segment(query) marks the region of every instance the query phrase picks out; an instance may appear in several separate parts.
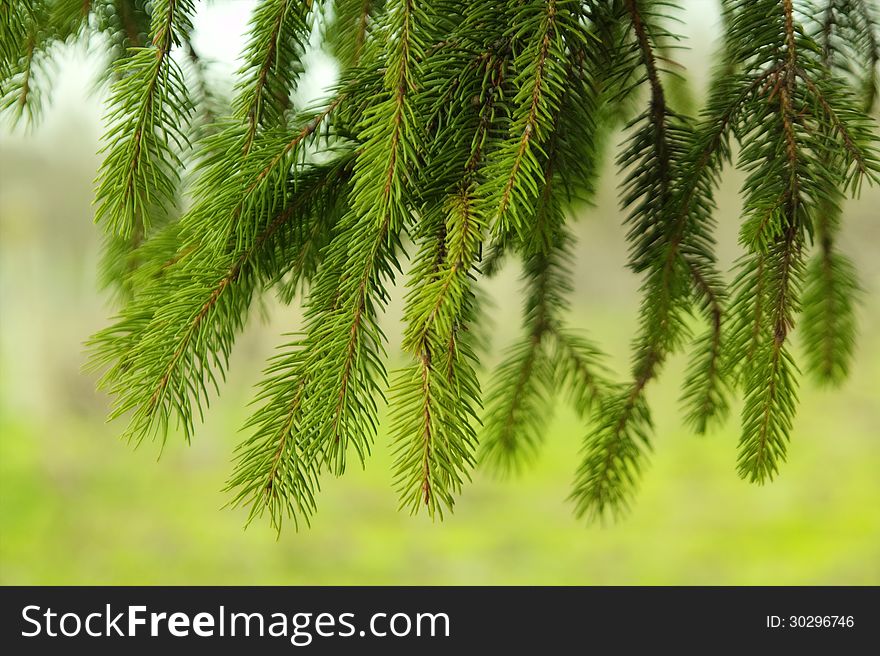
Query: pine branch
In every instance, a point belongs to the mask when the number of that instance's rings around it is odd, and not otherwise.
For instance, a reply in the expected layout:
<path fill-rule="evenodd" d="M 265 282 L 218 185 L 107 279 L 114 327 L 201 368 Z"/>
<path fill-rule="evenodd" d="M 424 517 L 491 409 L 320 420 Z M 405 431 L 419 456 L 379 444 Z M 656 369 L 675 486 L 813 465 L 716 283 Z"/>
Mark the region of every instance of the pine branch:
<path fill-rule="evenodd" d="M 314 395 L 309 394 L 310 407 L 305 411 L 304 425 L 306 433 L 312 435 L 312 443 L 336 474 L 344 473 L 347 447 L 351 443 L 362 462 L 368 452 L 375 427 L 376 398 L 385 382 L 385 372 L 379 356 L 384 338 L 376 323 L 376 303 L 384 303 L 386 296 L 383 286 L 395 266 L 399 232 L 408 222 L 407 198 L 404 188 L 414 146 L 409 140 L 417 128 L 411 122 L 409 94 L 414 91 L 417 62 L 424 56 L 418 34 L 419 22 L 428 20 L 410 0 L 403 0 L 389 8 L 388 34 L 396 38 L 396 48 L 389 52 L 384 81 L 387 98 L 365 111 L 363 141 L 355 166 L 350 215 L 346 218 L 342 231 L 331 244 L 327 255 L 328 273 L 317 281 L 310 300 L 308 339 L 320 357 L 321 374 L 315 379 Z"/>
<path fill-rule="evenodd" d="M 396 384 L 392 386 L 392 402 L 395 408 L 394 433 L 395 479 L 401 498 L 401 506 L 415 512 L 423 504 L 431 517 L 453 507 L 455 498 L 474 463 L 475 432 L 473 426 L 480 408 L 480 392 L 472 362 L 474 356 L 464 336 L 473 317 L 471 283 L 472 272 L 479 250 L 485 225 L 475 212 L 473 195 L 464 187 L 450 199 L 440 220 L 440 231 L 426 234 L 419 258 L 412 271 L 413 287 L 408 295 L 405 315 L 407 329 L 402 347 L 414 355 L 415 363 L 399 372 Z"/>
<path fill-rule="evenodd" d="M 315 496 L 319 488 L 319 465 L 304 451 L 297 420 L 301 415 L 305 389 L 309 381 L 308 373 L 303 367 L 302 351 L 294 350 L 292 355 L 280 354 L 273 359 L 265 372 L 268 377 L 262 384 L 263 390 L 255 401 L 264 403 L 259 412 L 254 414 L 245 427 L 254 433 L 236 448 L 236 468 L 225 489 L 234 495 L 229 505 L 249 507 L 248 523 L 268 513 L 271 524 L 280 533 L 285 517 L 291 518 L 298 529 L 301 519 L 308 523 L 316 507 Z"/>
<path fill-rule="evenodd" d="M 136 442 L 158 433 L 164 441 L 171 417 L 176 417 L 188 442 L 192 433 L 195 413 L 201 414 L 208 394 L 207 385 L 218 386 L 218 373 L 223 374 L 236 335 L 244 325 L 253 294 L 275 274 L 275 258 L 286 258 L 302 248 L 296 243 L 297 228 L 290 223 L 294 217 L 304 222 L 330 208 L 344 178 L 344 164 L 330 164 L 301 177 L 297 193 L 287 207 L 261 228 L 247 245 L 229 241 L 225 252 L 219 259 L 215 250 L 200 243 L 184 239 L 180 254 L 154 283 L 144 289 L 124 308 L 113 326 L 98 333 L 91 342 L 93 368 L 108 368 L 100 384 L 116 396 L 111 418 L 133 413 L 125 435 Z"/>
<path fill-rule="evenodd" d="M 534 456 L 543 439 L 544 431 L 553 406 L 553 391 L 555 387 L 554 364 L 546 339 L 551 332 L 562 335 L 557 318 L 554 314 L 565 301 L 569 289 L 565 267 L 564 251 L 557 248 L 546 254 L 540 249 L 535 250 L 525 261 L 523 278 L 526 282 L 527 296 L 524 318 L 526 336 L 521 342 L 508 349 L 493 376 L 494 382 L 487 395 L 483 434 L 480 443 L 480 460 L 499 474 L 505 475 L 519 470 L 524 461 Z M 559 360 L 559 366 L 573 367 L 569 357 Z M 575 376 L 562 375 L 562 379 L 576 380 Z"/>
<path fill-rule="evenodd" d="M 574 501 L 576 514 L 591 521 L 604 519 L 607 515 L 618 516 L 627 510 L 638 482 L 650 442 L 652 427 L 649 411 L 640 387 L 634 386 L 620 388 L 605 399 L 596 415 L 595 426 L 585 441 L 582 462 L 577 472 L 574 488 L 570 498 Z"/>
<path fill-rule="evenodd" d="M 554 367 L 546 338 L 554 329 L 561 334 L 558 313 L 571 289 L 567 274 L 566 241 L 561 233 L 552 234 L 553 226 L 558 226 L 560 205 L 552 203 L 539 213 L 533 228 L 534 236 L 528 243 L 522 271 L 527 290 L 524 316 L 525 338 L 507 351 L 494 376 L 494 383 L 488 392 L 483 434 L 480 445 L 480 460 L 502 476 L 518 471 L 525 460 L 533 456 L 542 442 L 547 419 L 553 409 Z M 545 167 L 544 189 L 551 186 L 553 178 L 552 165 Z"/>
<path fill-rule="evenodd" d="M 41 103 L 39 95 L 39 89 L 34 80 L 37 69 L 37 62 L 39 54 L 38 44 L 37 25 L 32 22 L 24 39 L 25 46 L 23 54 L 7 74 L 14 79 L 6 83 L 9 89 L 0 95 L 0 109 L 11 110 L 16 120 L 26 119 L 30 124 L 34 122 Z"/>
<path fill-rule="evenodd" d="M 347 69 L 359 66 L 364 58 L 370 34 L 375 24 L 379 12 L 382 8 L 382 2 L 375 0 L 338 0 L 334 4 L 334 21 L 327 37 L 332 46 L 332 52 L 343 69 Z"/>
<path fill-rule="evenodd" d="M 245 63 L 239 72 L 240 80 L 234 105 L 236 115 L 246 119 L 248 125 L 244 138 L 244 152 L 248 151 L 259 128 L 282 124 L 286 112 L 291 108 L 291 95 L 302 69 L 301 60 L 307 46 L 312 27 L 314 0 L 262 0 L 255 10 L 250 23 L 250 38 L 244 54 Z"/>
<path fill-rule="evenodd" d="M 209 63 L 196 50 L 191 39 L 187 39 L 184 44 L 188 64 L 187 69 L 189 81 L 188 85 L 193 101 L 195 112 L 190 140 L 196 142 L 205 137 L 216 133 L 219 127 L 220 116 L 227 113 L 226 102 L 213 89 L 209 79 Z"/>
<path fill-rule="evenodd" d="M 742 414 L 742 434 L 739 445 L 739 473 L 743 477 L 759 483 L 772 478 L 778 471 L 778 463 L 786 458 L 787 442 L 792 425 L 797 389 L 795 377 L 797 369 L 785 346 L 786 337 L 793 324 L 793 317 L 798 307 L 797 281 L 802 276 L 800 254 L 795 242 L 797 231 L 797 224 L 793 224 L 770 255 L 767 285 L 768 302 L 772 304 L 767 329 L 773 333 L 765 335 L 755 349 L 754 358 L 746 368 L 744 408 Z"/>
<path fill-rule="evenodd" d="M 565 0 L 547 0 L 546 2 L 522 4 L 511 18 L 511 38 L 515 40 L 525 39 L 524 47 L 514 60 L 517 92 L 509 136 L 492 159 L 481 194 L 485 201 L 490 225 L 497 236 L 513 231 L 523 238 L 528 234 L 527 222 L 544 178 L 541 163 L 543 149 L 551 133 L 568 73 L 566 43 L 576 44 L 586 39 L 573 3 Z"/>
<path fill-rule="evenodd" d="M 8 80 L 19 70 L 22 55 L 26 53 L 26 49 L 33 24 L 36 19 L 36 13 L 42 9 L 41 3 L 36 0 L 0 0 L 0 84 L 0 94 L 5 95 L 7 91 Z"/>
<path fill-rule="evenodd" d="M 543 334 L 531 334 L 529 339 L 508 349 L 501 364 L 495 369 L 494 382 L 487 395 L 483 435 L 480 442 L 480 461 L 501 475 L 507 475 L 521 469 L 523 463 L 534 456 L 543 440 L 545 428 L 553 406 L 553 400 L 550 393 L 553 380 L 552 365 L 542 344 Z"/>
<path fill-rule="evenodd" d="M 725 363 L 724 330 L 724 302 L 726 294 L 715 272 L 714 241 L 710 232 L 714 224 L 713 213 L 716 209 L 713 197 L 723 165 L 731 160 L 730 136 L 761 89 L 780 70 L 778 64 L 764 71 L 733 76 L 723 69 L 719 71 L 700 125 L 694 131 L 690 153 L 683 159 L 681 179 L 673 203 L 683 256 L 689 270 L 693 289 L 709 327 L 698 339 L 689 361 L 681 398 L 686 412 L 685 419 L 699 433 L 705 433 L 711 425 L 723 421 L 729 409 L 730 383 L 727 379 L 728 367 Z M 734 354 L 734 363 L 741 355 Z"/>
<path fill-rule="evenodd" d="M 233 123 L 225 126 L 215 134 L 206 138 L 204 144 L 205 157 L 198 164 L 198 177 L 194 187 L 194 194 L 199 201 L 190 212 L 192 223 L 210 226 L 208 231 L 215 246 L 222 250 L 230 238 L 244 243 L 252 237 L 252 227 L 260 225 L 260 217 L 274 214 L 283 208 L 288 198 L 287 185 L 289 172 L 305 165 L 311 150 L 319 146 L 322 141 L 328 146 L 333 135 L 327 124 L 344 98 L 344 90 L 340 90 L 322 109 L 305 111 L 295 116 L 289 125 L 265 130 L 252 141 L 247 153 L 242 156 L 241 164 L 231 176 L 225 165 L 227 154 L 238 147 L 247 136 L 249 129 Z"/>
<path fill-rule="evenodd" d="M 855 349 L 856 326 L 855 307 L 861 289 L 858 283 L 855 268 L 847 257 L 834 251 L 829 244 L 823 244 L 821 251 L 814 256 L 807 269 L 803 301 L 802 332 L 807 369 L 818 382 L 839 386 L 847 377 Z"/>
<path fill-rule="evenodd" d="M 573 333 L 560 327 L 553 326 L 551 332 L 556 350 L 553 357 L 554 365 L 553 379 L 555 388 L 566 392 L 572 405 L 581 417 L 586 420 L 592 419 L 593 415 L 600 410 L 612 386 L 608 380 L 608 373 L 604 363 L 604 354 L 593 344 L 582 336 Z"/>
<path fill-rule="evenodd" d="M 593 345 L 563 328 L 560 315 L 571 289 L 568 272 L 571 258 L 569 238 L 564 229 L 566 202 L 588 198 L 592 190 L 589 183 L 595 164 L 575 136 L 582 130 L 595 134 L 598 130 L 594 103 L 584 101 L 590 82 L 583 68 L 583 50 L 566 63 L 567 82 L 543 154 L 541 185 L 538 192 L 529 236 L 517 244 L 525 260 L 525 279 L 530 282 L 526 314 L 527 339 L 509 351 L 497 374 L 498 383 L 490 393 L 481 458 L 500 473 L 505 474 L 520 468 L 523 460 L 533 455 L 542 441 L 545 425 L 533 420 L 536 416 L 547 416 L 552 408 L 552 391 L 559 388 L 566 389 L 576 409 L 583 415 L 601 398 L 607 385 L 600 362 L 601 355 Z M 569 175 L 575 171 L 583 173 L 587 182 L 569 183 Z M 517 381 L 511 388 L 509 380 Z"/>
<path fill-rule="evenodd" d="M 88 23 L 91 6 L 89 2 L 66 2 L 43 0 L 3 0 L 0 4 L 0 69 L 0 111 L 6 111 L 13 124 L 25 122 L 28 127 L 33 127 L 38 121 L 45 103 L 46 90 L 51 89 L 50 79 L 54 72 L 54 64 L 62 45 L 80 38 Z"/>
<path fill-rule="evenodd" d="M 152 223 L 160 223 L 173 206 L 179 180 L 180 152 L 189 147 L 184 129 L 191 113 L 191 104 L 180 67 L 172 58 L 172 48 L 181 44 L 191 29 L 190 18 L 194 10 L 191 0 L 163 0 L 154 4 L 151 30 L 153 43 L 148 47 L 139 49 L 128 59 L 121 62 L 117 70 L 119 78 L 113 87 L 110 113 L 108 119 L 111 125 L 106 138 L 106 156 L 101 172 L 101 182 L 98 188 L 96 220 L 105 224 L 106 229 L 125 238 L 136 236 L 138 240 L 148 233 Z"/>
<path fill-rule="evenodd" d="M 742 413 L 742 432 L 739 445 L 739 474 L 761 484 L 776 474 L 779 460 L 784 460 L 794 412 L 793 400 L 796 396 L 795 366 L 787 350 L 785 342 L 799 307 L 799 288 L 802 277 L 802 256 L 804 225 L 812 185 L 826 185 L 809 166 L 799 135 L 798 89 L 796 71 L 799 59 L 798 39 L 790 0 L 781 0 L 779 28 L 786 48 L 778 55 L 774 55 L 777 65 L 768 104 L 759 115 L 749 119 L 756 129 L 759 121 L 774 121 L 772 137 L 756 138 L 744 147 L 740 158 L 751 171 L 746 186 L 745 221 L 740 240 L 755 254 L 748 265 L 753 274 L 741 276 L 740 281 L 751 288 L 751 292 L 740 292 L 735 301 L 736 311 L 748 316 L 748 312 L 741 303 L 752 295 L 756 298 L 751 330 L 735 332 L 735 337 L 749 336 L 749 360 L 742 366 L 745 401 Z M 779 152 L 781 141 L 782 157 L 769 162 L 766 158 L 769 151 Z M 740 319 L 740 326 L 748 322 Z"/>
<path fill-rule="evenodd" d="M 815 218 L 816 238 L 820 247 L 807 268 L 803 301 L 803 333 L 808 371 L 821 383 L 839 385 L 845 379 L 854 350 L 856 333 L 855 302 L 860 291 L 854 267 L 846 257 L 835 251 L 835 239 L 839 230 L 843 192 L 835 189 L 819 201 Z M 815 117 L 824 126 L 829 140 L 836 136 L 843 141 L 845 157 L 852 160 L 853 170 L 862 176 L 868 174 L 870 151 L 865 152 L 857 143 L 869 143 L 860 134 L 852 134 L 830 104 L 826 94 L 802 68 L 798 73 L 823 110 Z M 836 12 L 851 10 L 847 3 L 829 1 L 822 22 L 821 38 L 824 73 L 821 78 L 830 89 L 832 97 L 841 93 L 833 87 L 833 71 L 841 66 L 839 46 L 832 37 L 838 26 Z M 869 60 L 876 66 L 877 49 L 870 20 L 866 20 L 867 36 L 862 35 L 861 43 L 851 44 L 867 47 Z M 832 165 L 834 160 L 840 158 L 839 151 L 823 153 L 826 165 Z M 868 102 L 870 108 L 875 83 L 869 78 Z M 857 112 L 846 110 L 847 122 L 857 119 Z"/>
<path fill-rule="evenodd" d="M 805 188 L 802 179 L 805 167 L 803 146 L 799 143 L 796 106 L 798 47 L 791 0 L 781 0 L 785 49 L 780 61 L 784 62 L 772 91 L 777 101 L 771 111 L 777 112 L 778 128 L 784 147 L 781 168 L 774 171 L 782 185 L 778 187 L 773 183 L 758 184 L 745 206 L 752 214 L 742 229 L 743 240 L 767 251 L 762 267 L 768 309 L 766 320 L 759 329 L 762 335 L 754 351 L 754 358 L 745 368 L 745 402 L 742 414 L 742 433 L 739 445 L 739 474 L 761 484 L 777 474 L 779 461 L 784 460 L 794 412 L 793 400 L 796 396 L 795 367 L 787 351 L 785 342 L 799 307 L 799 288 L 802 277 L 802 250 L 804 206 L 809 188 Z M 759 143 L 752 154 L 747 147 L 742 158 L 758 156 Z M 749 180 L 769 172 L 756 169 Z"/>
<path fill-rule="evenodd" d="M 730 383 L 725 376 L 723 365 L 724 352 L 722 338 L 721 311 L 715 312 L 711 328 L 699 338 L 689 361 L 681 398 L 686 410 L 685 420 L 698 434 L 705 434 L 712 424 L 721 424 L 727 417 L 729 410 Z"/>
<path fill-rule="evenodd" d="M 369 451 L 376 424 L 376 400 L 386 379 L 380 355 L 384 338 L 376 322 L 377 308 L 387 300 L 384 285 L 397 265 L 398 235 L 407 220 L 407 199 L 403 188 L 412 150 L 408 95 L 414 87 L 414 69 L 421 47 L 413 33 L 414 22 L 423 16 L 408 1 L 397 4 L 386 29 L 396 40 L 396 46 L 389 54 L 381 97 L 363 114 L 360 133 L 361 146 L 355 158 L 348 213 L 343 217 L 323 256 L 323 261 L 310 291 L 305 332 L 274 361 L 273 376 L 262 383 L 259 398 L 266 401 L 247 424 L 256 431 L 239 457 L 237 473 L 230 482 L 238 503 L 250 503 L 252 516 L 261 514 L 267 507 L 274 525 L 279 526 L 281 512 L 306 514 L 312 506 L 310 480 L 326 466 L 339 475 L 344 471 L 348 446 L 353 446 L 362 462 Z M 289 466 L 309 473 L 296 479 L 305 483 L 287 486 L 276 499 L 288 498 L 285 505 L 263 492 L 265 485 L 252 483 L 288 475 Z M 251 462 L 262 463 L 256 470 L 248 470 Z"/>
<path fill-rule="evenodd" d="M 864 0 L 822 0 L 822 2 L 810 2 L 806 14 L 812 18 L 812 36 L 821 47 L 825 67 L 833 74 L 853 80 L 866 113 L 874 107 L 880 85 L 880 75 L 877 68 L 880 63 L 880 25 L 876 16 L 876 9 Z"/>
<path fill-rule="evenodd" d="M 622 184 L 622 207 L 631 209 L 627 221 L 631 226 L 628 237 L 631 242 L 630 265 L 636 272 L 648 272 L 642 289 L 643 299 L 633 372 L 633 381 L 602 407 L 603 416 L 587 438 L 583 463 L 579 469 L 572 498 L 578 515 L 592 518 L 625 510 L 631 489 L 615 489 L 621 486 L 634 487 L 644 449 L 649 447 L 650 418 L 643 396 L 644 387 L 654 377 L 667 354 L 679 346 L 686 334 L 685 314 L 689 295 L 689 270 L 679 252 L 688 214 L 683 212 L 676 221 L 669 220 L 676 180 L 674 167 L 685 152 L 686 133 L 672 122 L 677 119 L 668 108 L 654 53 L 651 31 L 658 32 L 660 28 L 649 30 L 643 5 L 635 0 L 626 0 L 625 5 L 633 36 L 631 65 L 641 67 L 645 74 L 633 84 L 647 84 L 650 97 L 648 109 L 629 124 L 633 132 L 627 148 L 617 161 L 621 169 L 628 172 Z M 624 72 L 623 78 L 634 77 Z"/>

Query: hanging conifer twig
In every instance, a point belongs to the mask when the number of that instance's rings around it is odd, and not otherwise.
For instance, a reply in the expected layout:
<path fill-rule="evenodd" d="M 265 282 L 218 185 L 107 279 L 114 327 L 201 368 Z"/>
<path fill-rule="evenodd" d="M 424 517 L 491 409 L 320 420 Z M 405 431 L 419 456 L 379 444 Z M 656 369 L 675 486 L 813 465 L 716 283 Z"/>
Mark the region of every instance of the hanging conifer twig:
<path fill-rule="evenodd" d="M 509 475 L 537 456 L 556 397 L 565 396 L 584 422 L 584 444 L 571 495 L 577 515 L 598 519 L 627 509 L 652 450 L 653 429 L 646 391 L 673 353 L 691 353 L 681 395 L 686 422 L 701 434 L 725 419 L 733 394 L 743 395 L 738 465 L 740 476 L 760 484 L 774 478 L 785 458 L 795 419 L 800 372 L 790 343 L 797 325 L 807 348 L 802 367 L 820 382 L 841 383 L 855 350 L 857 271 L 838 245 L 846 199 L 880 178 L 877 127 L 870 114 L 877 100 L 880 35 L 875 7 L 864 0 L 723 0 L 723 47 L 704 106 L 693 119 L 674 80 L 675 8 L 662 0 L 384 0 L 260 0 L 254 11 L 229 107 L 212 90 L 210 65 L 193 48 L 193 0 L 0 1 L 0 106 L 14 120 L 38 120 L 53 59 L 67 43 L 100 41 L 111 54 L 105 76 L 111 86 L 105 156 L 98 183 L 97 216 L 106 240 L 102 279 L 118 290 L 116 319 L 91 339 L 92 361 L 114 401 L 111 416 L 129 418 L 125 435 L 134 442 L 180 430 L 188 441 L 227 369 L 230 353 L 256 299 L 273 291 L 284 304 L 302 300 L 305 322 L 269 363 L 228 484 L 231 505 L 247 506 L 249 521 L 265 515 L 276 528 L 312 521 L 322 476 L 343 474 L 352 458 L 365 464 L 379 431 L 380 405 L 388 394 L 394 479 L 402 508 L 442 518 L 479 465 Z M 598 347 L 567 323 L 575 240 L 572 219 L 591 198 L 610 136 L 617 128 L 626 135 L 617 163 L 632 271 L 642 278 L 642 300 L 630 374 L 617 383 Z M 514 259 L 522 263 L 523 335 L 494 370 L 482 377 L 483 348 L 477 336 L 486 312 L 480 282 Z M 730 283 L 716 270 L 714 194 L 728 165 L 744 171 L 741 256 Z M 339 63 L 339 81 L 325 99 L 305 108 L 294 103 L 306 53 L 318 39 Z M 387 378 L 386 336 L 378 323 L 394 286 L 405 277 L 403 364 Z"/>

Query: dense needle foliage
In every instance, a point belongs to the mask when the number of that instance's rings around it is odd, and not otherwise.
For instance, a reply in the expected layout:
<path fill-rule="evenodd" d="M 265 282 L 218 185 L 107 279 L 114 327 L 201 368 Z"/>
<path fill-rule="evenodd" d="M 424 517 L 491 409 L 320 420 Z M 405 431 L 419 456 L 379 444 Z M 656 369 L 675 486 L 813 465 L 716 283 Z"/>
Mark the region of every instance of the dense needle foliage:
<path fill-rule="evenodd" d="M 675 55 L 677 7 L 662 0 L 259 0 L 253 13 L 232 100 L 227 106 L 213 91 L 191 40 L 195 0 L 0 0 L 2 102 L 10 116 L 35 119 L 52 60 L 67 41 L 84 40 L 110 52 L 108 128 L 97 191 L 97 221 L 107 236 L 103 279 L 117 291 L 118 315 L 91 340 L 92 360 L 114 400 L 112 416 L 129 418 L 125 436 L 136 442 L 180 428 L 187 441 L 226 369 L 232 346 L 262 294 L 305 305 L 305 319 L 269 363 L 228 484 L 232 501 L 280 528 L 283 520 L 310 521 L 322 475 L 339 475 L 371 454 L 381 402 L 389 401 L 395 474 L 401 507 L 442 517 L 479 463 L 503 473 L 514 471 L 537 451 L 554 397 L 562 392 L 583 418 L 585 438 L 571 496 L 578 515 L 595 519 L 627 508 L 651 448 L 652 426 L 645 391 L 672 353 L 687 350 L 691 358 L 681 396 L 686 420 L 699 433 L 724 419 L 734 393 L 744 396 L 738 468 L 742 477 L 761 484 L 773 478 L 785 457 L 797 404 L 799 372 L 790 344 L 796 325 L 806 346 L 803 368 L 821 382 L 840 383 L 853 354 L 858 285 L 853 265 L 837 247 L 843 201 L 880 176 L 876 125 L 869 115 L 877 95 L 880 36 L 872 0 L 721 0 L 724 35 L 707 101 L 696 117 L 682 103 Z M 630 374 L 616 381 L 597 346 L 566 322 L 575 216 L 589 203 L 602 158 L 616 129 L 625 139 L 617 164 L 630 246 L 628 266 L 642 279 L 642 303 Z M 522 263 L 523 333 L 495 371 L 481 375 L 481 281 L 513 258 Z M 740 240 L 743 252 L 730 283 L 716 270 L 713 196 L 726 166 L 746 172 Z M 310 108 L 295 103 L 306 51 L 320 46 L 339 62 L 339 80 L 327 98 Z M 408 363 L 389 374 L 380 320 L 393 283 L 404 280 L 403 343 Z"/>

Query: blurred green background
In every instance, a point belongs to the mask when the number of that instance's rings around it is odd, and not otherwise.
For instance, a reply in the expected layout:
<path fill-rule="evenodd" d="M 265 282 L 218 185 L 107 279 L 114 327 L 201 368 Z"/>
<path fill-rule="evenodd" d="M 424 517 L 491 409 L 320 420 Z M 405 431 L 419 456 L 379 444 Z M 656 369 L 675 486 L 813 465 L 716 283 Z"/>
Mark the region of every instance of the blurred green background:
<path fill-rule="evenodd" d="M 290 526 L 279 538 L 262 522 L 243 530 L 244 513 L 221 508 L 227 499 L 222 489 L 259 372 L 283 332 L 297 328 L 300 312 L 268 301 L 264 320 L 257 313 L 236 349 L 228 382 L 190 448 L 172 435 L 159 461 L 159 444 L 145 444 L 137 450 L 118 440 L 119 425 L 104 424 L 109 399 L 94 391 L 95 377 L 83 374 L 83 340 L 105 324 L 113 308 L 95 289 L 100 231 L 92 225 L 91 203 L 100 134 L 100 94 L 89 96 L 86 80 L 95 63 L 71 52 L 52 106 L 34 133 L 0 128 L 0 584 L 880 584 L 880 257 L 880 192 L 875 188 L 847 207 L 842 248 L 856 259 L 866 292 L 860 314 L 861 333 L 853 374 L 841 390 L 822 390 L 805 380 L 788 463 L 775 483 L 760 488 L 741 481 L 734 472 L 738 431 L 735 413 L 723 430 L 698 438 L 682 425 L 678 401 L 683 359 L 673 359 L 649 390 L 656 423 L 655 451 L 630 516 L 614 525 L 587 527 L 573 517 L 568 495 L 585 429 L 562 405 L 548 427 L 541 458 L 520 477 L 500 482 L 478 472 L 459 500 L 454 514 L 437 523 L 396 511 L 386 436 L 380 435 L 365 471 L 353 467 L 342 479 L 325 478 L 312 528 L 295 533 Z M 587 329 L 608 351 L 620 376 L 627 371 L 629 341 L 636 323 L 638 279 L 624 268 L 626 252 L 612 169 L 602 179 L 596 206 L 581 217 L 571 324 Z M 516 338 L 519 312 L 516 267 L 511 267 L 490 285 L 493 357 Z M 705 82 L 704 64 L 717 30 L 714 4 L 692 0 L 686 13 L 696 89 Z M 204 48 L 222 61 L 225 29 L 241 30 L 249 2 L 214 7 L 200 18 Z M 730 174 L 722 190 L 719 235 L 724 266 L 737 255 L 738 175 Z M 397 341 L 400 294 L 396 294 L 386 320 L 393 360 L 401 361 Z"/>

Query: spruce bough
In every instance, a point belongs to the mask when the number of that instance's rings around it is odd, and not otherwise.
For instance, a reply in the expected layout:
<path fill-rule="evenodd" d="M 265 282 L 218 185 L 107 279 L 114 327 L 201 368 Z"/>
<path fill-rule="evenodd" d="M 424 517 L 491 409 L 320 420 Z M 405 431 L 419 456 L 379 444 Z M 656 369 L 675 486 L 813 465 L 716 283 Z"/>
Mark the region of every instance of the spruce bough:
<path fill-rule="evenodd" d="M 677 7 L 660 0 L 335 0 L 260 0 L 254 9 L 231 103 L 216 95 L 192 41 L 194 0 L 0 0 L 0 101 L 8 114 L 35 120 L 48 63 L 65 42 L 87 40 L 110 46 L 108 127 L 97 191 L 97 220 L 106 238 L 103 279 L 114 291 L 119 314 L 90 341 L 91 361 L 114 400 L 111 416 L 128 418 L 125 436 L 136 443 L 180 429 L 187 441 L 226 371 L 235 339 L 263 294 L 305 305 L 305 319 L 269 363 L 228 484 L 231 502 L 274 524 L 310 522 L 321 479 L 367 460 L 377 435 L 380 404 L 389 399 L 395 483 L 403 509 L 443 517 L 477 465 L 513 473 L 539 449 L 554 396 L 564 394 L 583 419 L 585 436 L 571 496 L 577 515 L 596 520 L 626 510 L 650 453 L 653 429 L 645 392 L 674 352 L 691 353 L 681 397 L 685 419 L 700 434 L 725 419 L 734 393 L 743 396 L 738 464 L 741 477 L 760 484 L 771 479 L 785 459 L 796 410 L 799 370 L 790 346 L 796 325 L 806 347 L 802 367 L 819 382 L 836 384 L 845 378 L 853 352 L 858 284 L 854 267 L 837 245 L 844 201 L 880 178 L 877 127 L 870 115 L 877 95 L 880 54 L 877 9 L 870 0 L 722 0 L 723 38 L 705 105 L 695 117 L 682 99 L 675 58 Z M 642 303 L 630 374 L 616 381 L 596 344 L 567 324 L 574 218 L 589 203 L 607 144 L 619 129 L 625 138 L 617 163 L 629 243 L 629 267 L 642 279 Z M 522 264 L 523 332 L 496 370 L 481 377 L 481 282 L 514 258 Z M 715 194 L 726 167 L 745 172 L 739 260 L 731 283 L 717 270 L 714 235 Z M 310 107 L 295 103 L 305 53 L 317 42 L 339 62 L 339 80 L 326 99 Z M 403 368 L 389 373 L 380 320 L 393 283 L 404 281 Z"/>

